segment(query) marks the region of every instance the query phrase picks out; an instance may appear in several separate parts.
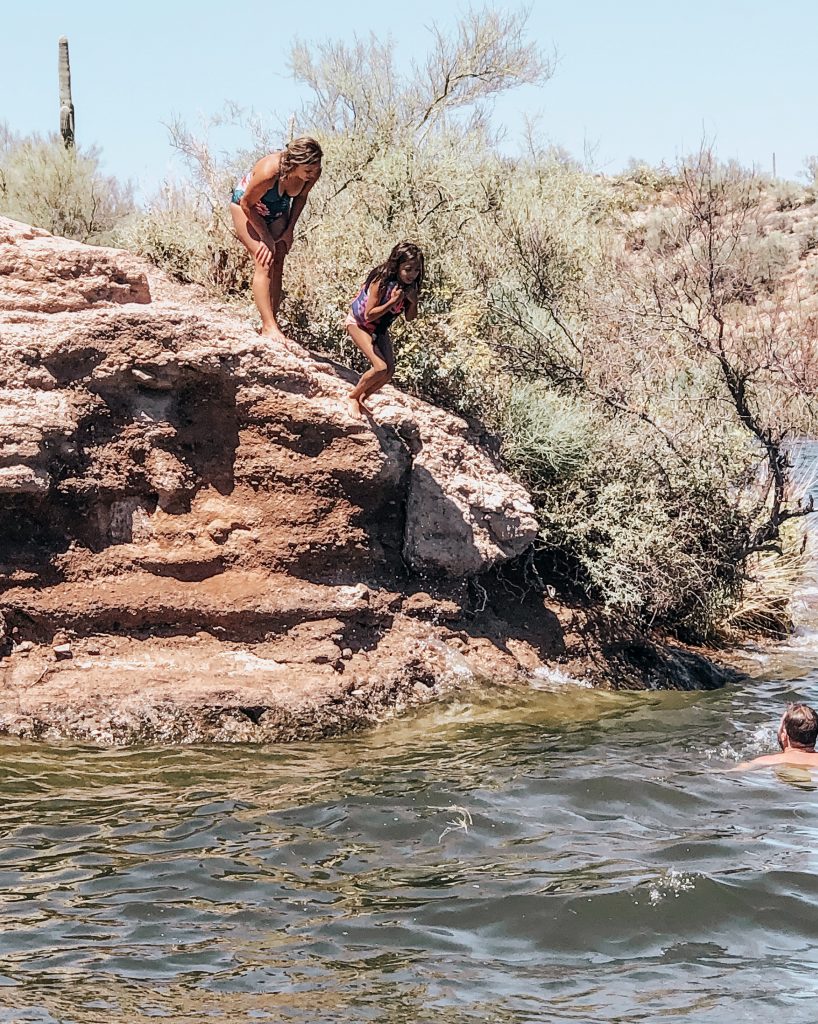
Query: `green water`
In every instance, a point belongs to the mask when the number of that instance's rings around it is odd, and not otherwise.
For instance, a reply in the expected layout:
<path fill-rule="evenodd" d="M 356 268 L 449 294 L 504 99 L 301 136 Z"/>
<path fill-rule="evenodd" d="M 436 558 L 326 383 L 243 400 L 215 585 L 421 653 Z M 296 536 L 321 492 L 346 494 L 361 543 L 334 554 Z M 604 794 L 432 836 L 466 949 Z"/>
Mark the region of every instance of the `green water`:
<path fill-rule="evenodd" d="M 0 1021 L 277 1021 L 342 1022 L 724 1021 L 813 1020 L 818 958 L 816 783 L 808 774 L 724 774 L 737 758 L 772 748 L 774 721 L 788 698 L 818 701 L 818 636 L 806 635 L 770 657 L 759 656 L 756 680 L 720 692 L 613 695 L 558 682 L 517 694 L 472 695 L 350 740 L 292 747 L 120 750 L 4 744 L 0 749 L 4 805 L 0 851 Z"/>

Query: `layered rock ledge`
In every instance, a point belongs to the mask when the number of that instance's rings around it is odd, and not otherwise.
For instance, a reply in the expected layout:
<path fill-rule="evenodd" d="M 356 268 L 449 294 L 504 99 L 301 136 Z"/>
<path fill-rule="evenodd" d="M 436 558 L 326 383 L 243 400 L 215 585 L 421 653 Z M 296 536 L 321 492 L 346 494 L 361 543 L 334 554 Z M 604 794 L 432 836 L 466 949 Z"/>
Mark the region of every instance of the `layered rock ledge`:
<path fill-rule="evenodd" d="M 527 552 L 537 533 L 529 496 L 504 471 L 465 421 L 388 387 L 373 399 L 374 418 L 364 423 L 349 418 L 344 400 L 351 376 L 346 369 L 299 346 L 262 340 L 242 317 L 120 250 L 84 246 L 0 217 L 0 707 L 0 732 L 29 737 L 70 737 L 104 742 L 292 739 L 322 736 L 354 728 L 479 676 L 505 682 L 548 676 L 556 662 L 590 673 L 598 683 L 616 684 L 615 657 L 588 669 L 586 631 L 567 610 L 472 581 Z M 656 685 L 673 681 L 660 656 L 650 668 Z"/>

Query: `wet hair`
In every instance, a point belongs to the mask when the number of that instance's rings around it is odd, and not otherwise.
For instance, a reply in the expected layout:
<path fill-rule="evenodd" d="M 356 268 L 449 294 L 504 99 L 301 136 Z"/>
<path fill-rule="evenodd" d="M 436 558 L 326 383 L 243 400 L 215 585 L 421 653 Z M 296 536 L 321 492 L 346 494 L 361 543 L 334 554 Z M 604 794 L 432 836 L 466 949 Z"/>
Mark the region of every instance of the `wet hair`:
<path fill-rule="evenodd" d="M 783 728 L 792 743 L 797 744 L 802 747 L 813 748 L 818 738 L 818 715 L 814 709 L 804 704 L 796 703 L 788 706 L 783 719 Z"/>
<path fill-rule="evenodd" d="M 387 260 L 372 270 L 366 278 L 364 288 L 368 289 L 373 282 L 379 282 L 379 293 L 382 293 L 384 285 L 389 281 L 398 279 L 398 269 L 401 263 L 413 259 L 417 261 L 419 268 L 419 273 L 415 283 L 419 296 L 424 277 L 425 264 L 423 253 L 419 246 L 409 241 L 403 241 L 394 246 Z"/>
<path fill-rule="evenodd" d="M 279 175 L 284 178 L 295 166 L 321 163 L 323 156 L 322 148 L 316 140 L 306 135 L 295 139 L 288 143 L 282 152 L 279 165 Z"/>

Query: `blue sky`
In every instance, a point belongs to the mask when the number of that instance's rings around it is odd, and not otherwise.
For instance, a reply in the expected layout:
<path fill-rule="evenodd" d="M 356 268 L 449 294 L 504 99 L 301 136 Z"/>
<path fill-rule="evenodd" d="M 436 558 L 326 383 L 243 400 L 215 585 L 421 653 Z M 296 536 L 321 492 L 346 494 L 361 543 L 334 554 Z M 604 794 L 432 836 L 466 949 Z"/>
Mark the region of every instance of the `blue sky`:
<path fill-rule="evenodd" d="M 813 52 L 818 33 L 818 3 L 812 0 L 780 0 L 777 5 L 757 0 L 688 0 L 685 5 L 658 4 L 653 0 L 535 2 L 529 20 L 530 36 L 559 55 L 555 76 L 544 87 L 519 89 L 498 103 L 496 119 L 507 126 L 510 149 L 520 136 L 525 115 L 537 116 L 541 136 L 579 156 L 590 146 L 599 170 L 614 173 L 632 157 L 668 162 L 696 147 L 703 134 L 715 141 L 719 154 L 770 171 L 775 151 L 778 176 L 798 178 L 805 156 L 818 152 L 818 65 Z M 391 33 L 405 59 L 424 50 L 429 23 L 451 24 L 464 5 L 438 0 L 414 0 L 406 7 L 362 0 L 302 2 L 300 18 L 289 5 L 243 0 L 239 3 L 142 0 L 138 5 L 92 0 L 29 0 L 4 6 L 0 30 L 0 118 L 20 132 L 56 130 L 58 123 L 57 39 L 69 36 L 78 142 L 101 146 L 106 171 L 135 181 L 146 195 L 174 168 L 166 124 L 177 113 L 192 126 L 230 100 L 255 109 L 273 124 L 285 123 L 300 95 L 287 72 L 286 59 L 292 39 L 347 38 L 373 30 Z"/>

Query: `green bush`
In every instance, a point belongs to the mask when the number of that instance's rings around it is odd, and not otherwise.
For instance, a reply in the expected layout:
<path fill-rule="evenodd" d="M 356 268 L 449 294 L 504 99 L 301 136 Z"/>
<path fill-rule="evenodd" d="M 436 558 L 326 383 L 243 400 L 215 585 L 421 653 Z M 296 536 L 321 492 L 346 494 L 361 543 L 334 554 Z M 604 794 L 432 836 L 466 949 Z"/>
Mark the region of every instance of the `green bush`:
<path fill-rule="evenodd" d="M 597 416 L 594 410 L 573 399 L 549 389 L 540 382 L 519 382 L 512 385 L 501 413 L 502 453 L 507 464 L 528 487 L 539 502 L 553 488 L 564 488 L 570 480 L 580 479 L 599 459 L 598 444 L 599 439 Z"/>
<path fill-rule="evenodd" d="M 100 167 L 101 158 L 98 149 L 65 148 L 58 134 L 45 139 L 36 135 L 21 137 L 10 132 L 6 126 L 0 125 L 0 212 L 12 218 L 44 228 L 52 233 L 85 242 L 102 244 L 111 242 L 115 228 L 134 210 L 132 187 L 102 173 Z"/>
<path fill-rule="evenodd" d="M 750 519 L 735 500 L 735 492 L 712 467 L 688 465 L 667 459 L 649 430 L 615 421 L 592 402 L 560 394 L 538 382 L 513 385 L 502 412 L 502 455 L 511 469 L 531 490 L 538 513 L 542 546 L 547 565 L 607 607 L 638 620 L 661 622 L 689 638 L 706 636 L 737 599 L 742 590 L 742 550 L 750 529 Z M 736 448 L 732 465 L 740 465 L 740 452 Z"/>
<path fill-rule="evenodd" d="M 459 413 L 480 419 L 498 435 L 505 464 L 531 490 L 537 509 L 543 548 L 554 570 L 603 604 L 645 624 L 660 623 L 691 639 L 712 635 L 738 604 L 757 554 L 777 538 L 784 508 L 770 474 L 789 431 L 808 430 L 814 421 L 811 397 L 800 389 L 811 349 L 775 311 L 785 306 L 785 283 L 798 255 L 798 239 L 769 229 L 769 184 L 704 151 L 670 171 L 638 168 L 613 181 L 589 173 L 559 153 L 535 149 L 516 159 L 500 153 L 486 125 L 484 102 L 503 88 L 545 73 L 514 22 L 495 14 L 485 22 L 470 14 L 454 41 L 437 34 L 429 61 L 406 80 L 398 74 L 391 42 L 297 46 L 293 69 L 314 98 L 292 130 L 316 135 L 325 150 L 325 170 L 305 210 L 286 264 L 282 326 L 303 342 L 361 367 L 361 358 L 342 328 L 345 312 L 369 269 L 384 260 L 394 243 L 406 237 L 422 246 L 428 260 L 419 319 L 395 325 L 398 386 Z M 123 229 L 123 241 L 178 276 L 229 297 L 245 296 L 252 263 L 232 235 L 227 202 L 229 182 L 256 157 L 281 145 L 247 121 L 254 151 L 216 159 L 208 142 L 174 125 L 174 141 L 190 161 L 191 179 L 182 192 L 165 192 Z"/>
<path fill-rule="evenodd" d="M 716 481 L 680 474 L 670 481 L 665 473 L 653 471 L 643 452 L 626 452 L 611 439 L 604 458 L 597 460 L 566 486 L 543 492 L 540 505 L 541 532 L 546 546 L 574 569 L 574 580 L 610 608 L 626 612 L 636 621 L 664 623 L 690 639 L 711 635 L 717 622 L 741 592 L 742 549 L 750 523 Z"/>
<path fill-rule="evenodd" d="M 115 243 L 149 259 L 179 281 L 202 285 L 213 294 L 225 298 L 247 295 L 252 274 L 252 263 L 228 226 L 226 217 L 210 214 L 181 190 L 165 189 L 147 208 L 121 221 L 114 232 Z"/>

